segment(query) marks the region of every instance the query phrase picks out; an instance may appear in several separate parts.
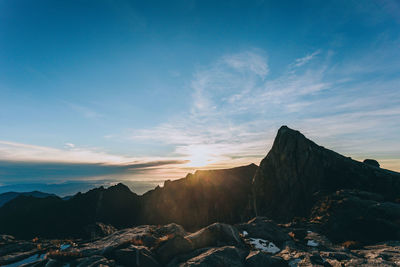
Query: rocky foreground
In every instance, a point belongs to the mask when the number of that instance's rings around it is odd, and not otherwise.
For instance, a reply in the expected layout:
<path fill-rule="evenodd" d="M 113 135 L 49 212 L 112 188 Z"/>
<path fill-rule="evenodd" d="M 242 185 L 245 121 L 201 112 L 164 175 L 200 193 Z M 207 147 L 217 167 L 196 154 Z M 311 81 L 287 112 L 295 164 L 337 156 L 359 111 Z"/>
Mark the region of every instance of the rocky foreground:
<path fill-rule="evenodd" d="M 90 241 L 74 240 L 46 240 L 18 241 L 9 236 L 1 236 L 0 257 L 0 265 L 11 266 L 144 266 L 148 267 L 165 266 L 284 266 L 400 266 L 400 241 L 389 241 L 367 246 L 362 246 L 358 243 L 349 241 L 341 244 L 334 244 L 324 236 L 318 233 L 314 226 L 304 222 L 296 222 L 289 224 L 279 225 L 264 217 L 256 217 L 248 222 L 232 226 L 227 224 L 215 223 L 192 233 L 186 232 L 182 226 L 173 223 L 162 226 L 144 225 L 117 231 L 102 238 L 98 238 Z"/>

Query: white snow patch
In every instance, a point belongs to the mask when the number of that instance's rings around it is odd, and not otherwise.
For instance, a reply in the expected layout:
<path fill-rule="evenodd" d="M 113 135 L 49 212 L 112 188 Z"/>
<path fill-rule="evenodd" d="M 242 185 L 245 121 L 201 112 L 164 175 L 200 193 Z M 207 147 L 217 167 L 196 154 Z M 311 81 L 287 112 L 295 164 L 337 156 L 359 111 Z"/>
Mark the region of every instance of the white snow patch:
<path fill-rule="evenodd" d="M 316 247 L 319 246 L 319 243 L 313 240 L 308 240 L 307 243 L 308 246 Z"/>
<path fill-rule="evenodd" d="M 255 248 L 263 251 L 266 252 L 274 254 L 280 251 L 280 249 L 273 243 L 263 239 L 257 238 L 250 238 L 250 244 L 252 244 Z"/>
<path fill-rule="evenodd" d="M 248 232 L 247 231 L 243 231 L 243 233 L 242 233 L 245 238 L 248 234 Z"/>

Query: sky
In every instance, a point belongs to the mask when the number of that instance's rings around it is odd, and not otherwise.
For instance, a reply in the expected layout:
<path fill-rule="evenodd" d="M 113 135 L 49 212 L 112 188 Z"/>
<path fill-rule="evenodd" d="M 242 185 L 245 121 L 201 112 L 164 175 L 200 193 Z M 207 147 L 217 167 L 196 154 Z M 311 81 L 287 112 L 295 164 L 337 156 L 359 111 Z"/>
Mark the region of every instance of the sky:
<path fill-rule="evenodd" d="M 0 0 L 0 191 L 39 189 L 62 193 L 56 185 L 70 188 L 66 194 L 87 186 L 124 181 L 138 192 L 152 187 L 166 179 L 180 178 L 197 169 L 226 168 L 259 162 L 268 153 L 279 126 L 285 125 L 298 130 L 317 143 L 358 160 L 376 158 L 384 168 L 400 171 L 400 2 L 395 0 L 343 1 L 216 1 L 198 0 L 154 1 L 68 0 L 52 1 Z"/>

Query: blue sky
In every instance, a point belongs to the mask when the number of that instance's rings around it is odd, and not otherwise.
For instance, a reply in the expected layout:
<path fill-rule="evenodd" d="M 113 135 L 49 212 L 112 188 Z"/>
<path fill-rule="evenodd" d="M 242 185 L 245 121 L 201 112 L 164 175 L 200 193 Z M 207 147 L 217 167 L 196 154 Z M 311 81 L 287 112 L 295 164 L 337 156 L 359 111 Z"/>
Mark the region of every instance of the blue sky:
<path fill-rule="evenodd" d="M 397 0 L 367 1 L 141 1 L 36 1 L 2 0 L 0 4 L 0 163 L 0 184 L 37 183 L 55 183 L 76 180 L 137 180 L 177 178 L 194 169 L 229 167 L 260 161 L 268 151 L 278 128 L 284 124 L 299 130 L 320 144 L 356 159 L 377 158 L 385 168 L 400 171 L 400 4 Z"/>

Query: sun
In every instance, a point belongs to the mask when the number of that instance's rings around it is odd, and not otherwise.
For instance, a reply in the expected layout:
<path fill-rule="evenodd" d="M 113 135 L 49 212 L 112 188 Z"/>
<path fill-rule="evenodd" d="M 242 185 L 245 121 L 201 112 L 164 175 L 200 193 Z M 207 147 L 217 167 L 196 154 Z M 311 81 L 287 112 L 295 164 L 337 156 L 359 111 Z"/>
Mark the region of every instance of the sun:
<path fill-rule="evenodd" d="M 206 157 L 207 156 L 200 154 L 196 154 L 198 155 L 192 155 L 189 159 L 190 163 L 189 161 L 188 166 L 195 167 L 201 167 L 205 166 L 210 163 L 211 160 Z"/>
<path fill-rule="evenodd" d="M 191 147 L 189 151 L 188 152 L 189 157 L 188 158 L 189 162 L 186 166 L 195 167 L 203 167 L 213 162 L 213 157 L 209 151 L 203 147 Z"/>

